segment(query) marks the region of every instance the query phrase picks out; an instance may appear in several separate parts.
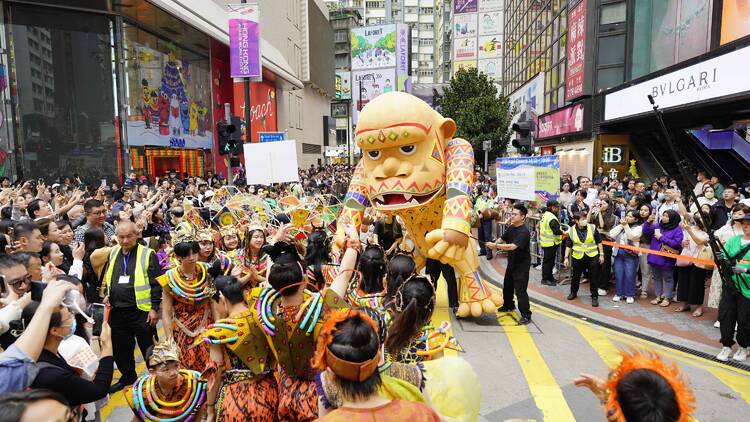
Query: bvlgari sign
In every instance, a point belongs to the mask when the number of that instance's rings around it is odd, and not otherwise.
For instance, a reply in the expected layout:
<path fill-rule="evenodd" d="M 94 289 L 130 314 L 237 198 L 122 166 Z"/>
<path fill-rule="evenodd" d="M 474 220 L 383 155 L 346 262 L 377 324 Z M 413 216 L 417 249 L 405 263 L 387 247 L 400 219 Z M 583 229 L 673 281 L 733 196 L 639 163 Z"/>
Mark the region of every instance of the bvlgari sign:
<path fill-rule="evenodd" d="M 605 120 L 613 120 L 645 113 L 651 112 L 652 108 L 646 96 L 652 95 L 662 110 L 687 105 L 693 103 L 746 92 L 750 92 L 750 79 L 747 75 L 747 69 L 750 62 L 750 47 L 746 47 L 635 85 L 606 95 L 605 100 Z"/>

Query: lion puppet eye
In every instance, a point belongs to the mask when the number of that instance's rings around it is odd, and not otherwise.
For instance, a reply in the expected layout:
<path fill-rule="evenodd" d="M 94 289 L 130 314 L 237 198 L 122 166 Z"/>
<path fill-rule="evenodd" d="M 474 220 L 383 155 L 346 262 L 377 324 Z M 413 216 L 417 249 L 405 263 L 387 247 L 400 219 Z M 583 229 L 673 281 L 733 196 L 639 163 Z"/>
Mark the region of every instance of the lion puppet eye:
<path fill-rule="evenodd" d="M 409 155 L 413 154 L 416 150 L 416 146 L 414 145 L 408 145 L 400 147 L 400 150 L 403 155 Z"/>
<path fill-rule="evenodd" d="M 378 160 L 381 156 L 381 151 L 379 150 L 372 150 L 367 152 L 369 156 L 372 160 Z"/>

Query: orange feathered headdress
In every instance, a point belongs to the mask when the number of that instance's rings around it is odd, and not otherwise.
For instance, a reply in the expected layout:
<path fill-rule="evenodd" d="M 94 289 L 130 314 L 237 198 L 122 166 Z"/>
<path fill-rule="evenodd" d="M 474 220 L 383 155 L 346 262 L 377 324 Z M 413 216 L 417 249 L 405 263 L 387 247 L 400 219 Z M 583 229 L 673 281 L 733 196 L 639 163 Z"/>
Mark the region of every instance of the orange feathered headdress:
<path fill-rule="evenodd" d="M 317 369 L 322 371 L 330 367 L 337 376 L 353 381 L 363 381 L 367 379 L 377 370 L 380 359 L 380 351 L 377 352 L 374 357 L 363 362 L 352 362 L 344 360 L 334 355 L 329 348 L 336 330 L 337 325 L 355 316 L 359 316 L 363 320 L 372 328 L 376 336 L 378 332 L 377 324 L 364 312 L 353 310 L 346 310 L 342 309 L 333 311 L 326 320 L 322 328 L 317 341 L 316 352 L 312 361 L 313 368 Z"/>
<path fill-rule="evenodd" d="M 675 422 L 687 422 L 691 420 L 690 416 L 694 408 L 695 398 L 686 381 L 684 381 L 677 365 L 668 366 L 659 356 L 654 353 L 636 351 L 630 352 L 622 351 L 622 361 L 620 365 L 612 370 L 606 384 L 608 395 L 606 403 L 608 421 L 619 422 L 627 422 L 620 406 L 618 399 L 617 387 L 620 381 L 631 372 L 638 369 L 647 369 L 656 373 L 669 383 L 673 390 L 680 414 L 679 419 Z"/>

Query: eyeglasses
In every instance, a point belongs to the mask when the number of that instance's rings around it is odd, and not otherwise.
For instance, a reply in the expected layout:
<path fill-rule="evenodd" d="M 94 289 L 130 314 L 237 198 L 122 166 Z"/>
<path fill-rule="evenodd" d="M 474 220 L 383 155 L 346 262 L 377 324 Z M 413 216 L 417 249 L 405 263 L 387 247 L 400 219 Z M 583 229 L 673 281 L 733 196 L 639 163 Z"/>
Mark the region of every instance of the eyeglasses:
<path fill-rule="evenodd" d="M 28 285 L 31 283 L 32 279 L 31 275 L 27 273 L 26 275 L 20 278 L 12 280 L 8 280 L 4 277 L 6 276 L 0 275 L 0 277 L 6 282 L 8 286 L 15 288 L 18 288 L 22 283 Z"/>

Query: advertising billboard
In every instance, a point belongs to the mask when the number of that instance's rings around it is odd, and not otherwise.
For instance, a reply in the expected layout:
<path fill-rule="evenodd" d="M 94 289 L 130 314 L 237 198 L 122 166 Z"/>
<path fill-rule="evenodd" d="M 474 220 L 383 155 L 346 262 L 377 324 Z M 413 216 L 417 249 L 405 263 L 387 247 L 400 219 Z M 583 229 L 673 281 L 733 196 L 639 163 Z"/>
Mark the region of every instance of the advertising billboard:
<path fill-rule="evenodd" d="M 535 200 L 545 202 L 559 197 L 560 182 L 560 164 L 559 157 L 555 155 L 549 156 L 519 157 L 505 157 L 496 159 L 496 169 L 497 191 L 498 197 L 522 200 Z"/>
<path fill-rule="evenodd" d="M 579 103 L 572 106 L 563 108 L 539 117 L 538 123 L 537 138 L 543 138 L 580 132 L 584 130 L 584 105 Z"/>
<path fill-rule="evenodd" d="M 343 99 L 341 100 L 351 99 L 351 72 L 347 71 L 336 71 L 336 99 Z"/>
<path fill-rule="evenodd" d="M 262 79 L 262 66 L 260 44 L 261 40 L 260 33 L 260 18 L 259 5 L 256 1 L 249 3 L 228 5 L 229 16 L 230 60 L 230 74 L 232 78 L 243 78 Z"/>
<path fill-rule="evenodd" d="M 453 72 L 454 74 L 460 70 L 463 69 L 473 69 L 477 67 L 477 61 L 475 60 L 464 60 L 462 61 L 454 61 L 453 64 Z"/>
<path fill-rule="evenodd" d="M 356 123 L 358 117 L 358 113 L 367 103 L 383 93 L 391 92 L 396 90 L 396 72 L 394 67 L 389 69 L 380 69 L 356 71 L 352 72 L 352 85 L 353 111 L 352 109 L 353 122 Z"/>
<path fill-rule="evenodd" d="M 397 24 L 396 53 L 396 57 L 397 91 L 409 92 L 409 86 L 410 54 L 409 50 L 410 42 L 410 27 L 406 24 Z"/>
<path fill-rule="evenodd" d="M 750 0 L 724 0 L 722 6 L 721 29 L 720 42 L 722 45 L 748 35 L 750 35 Z"/>
<path fill-rule="evenodd" d="M 503 0 L 478 0 L 478 10 L 480 11 L 499 10 L 503 8 Z"/>
<path fill-rule="evenodd" d="M 513 114 L 512 119 L 513 123 L 517 122 L 521 114 L 529 109 L 534 116 L 544 113 L 543 99 L 544 91 L 544 72 L 540 73 L 509 96 L 510 109 Z"/>
<path fill-rule="evenodd" d="M 475 60 L 477 57 L 477 38 L 463 38 L 461 39 L 456 39 L 454 42 L 454 61 L 471 60 Z"/>
<path fill-rule="evenodd" d="M 353 28 L 351 31 L 351 66 L 352 70 L 357 70 L 383 68 L 391 67 L 394 68 L 397 66 L 397 59 L 396 48 L 397 44 L 396 35 L 396 24 Z"/>
<path fill-rule="evenodd" d="M 492 59 L 480 59 L 478 62 L 478 70 L 484 73 L 492 79 L 496 80 L 500 80 L 502 75 L 502 58 L 494 58 Z"/>
<path fill-rule="evenodd" d="M 502 55 L 502 41 L 500 35 L 492 35 L 486 36 L 479 37 L 478 42 L 479 46 L 478 51 L 478 55 L 479 59 L 497 58 Z"/>
<path fill-rule="evenodd" d="M 477 13 L 468 13 L 466 14 L 455 15 L 454 20 L 454 33 L 456 38 L 477 37 Z"/>
<path fill-rule="evenodd" d="M 478 0 L 454 0 L 454 14 L 458 14 L 469 13 L 477 12 L 478 8 Z"/>
<path fill-rule="evenodd" d="M 497 34 L 502 33 L 503 23 L 503 11 L 486 11 L 478 14 L 479 35 L 486 35 Z"/>
<path fill-rule="evenodd" d="M 259 132 L 273 132 L 277 131 L 277 117 L 276 88 L 274 82 L 268 81 L 254 82 L 250 84 L 251 124 L 251 136 L 252 142 L 259 142 Z M 244 120 L 244 83 L 237 82 L 233 84 L 233 89 L 235 101 L 232 113 Z M 244 129 L 241 134 L 244 143 Z"/>
<path fill-rule="evenodd" d="M 566 86 L 565 100 L 570 101 L 584 94 L 585 53 L 586 25 L 586 5 L 587 1 L 583 0 L 568 12 L 568 33 Z"/>

